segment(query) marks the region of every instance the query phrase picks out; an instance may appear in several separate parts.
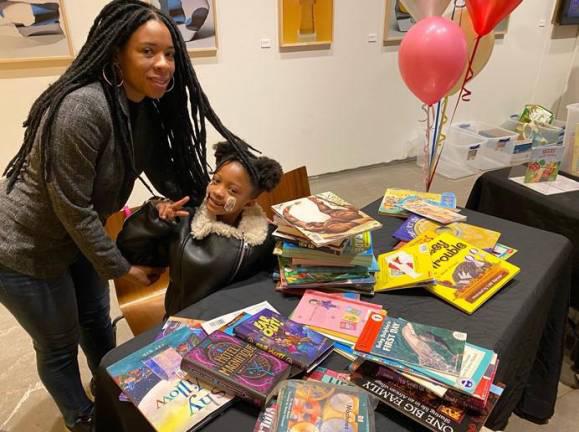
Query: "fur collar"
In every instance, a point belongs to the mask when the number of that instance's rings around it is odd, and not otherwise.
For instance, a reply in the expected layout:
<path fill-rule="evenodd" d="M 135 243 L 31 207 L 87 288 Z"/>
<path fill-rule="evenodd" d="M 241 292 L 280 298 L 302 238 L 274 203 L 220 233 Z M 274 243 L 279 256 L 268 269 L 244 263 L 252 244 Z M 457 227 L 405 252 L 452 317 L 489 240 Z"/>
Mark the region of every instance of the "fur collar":
<path fill-rule="evenodd" d="M 193 237 L 199 240 L 204 238 L 211 234 L 215 234 L 230 238 L 243 239 L 251 246 L 257 246 L 262 244 L 267 238 L 269 225 L 267 218 L 261 207 L 257 204 L 243 210 L 240 221 L 237 227 L 232 226 L 216 220 L 214 216 L 209 213 L 204 201 L 196 212 L 191 223 L 191 233 Z"/>

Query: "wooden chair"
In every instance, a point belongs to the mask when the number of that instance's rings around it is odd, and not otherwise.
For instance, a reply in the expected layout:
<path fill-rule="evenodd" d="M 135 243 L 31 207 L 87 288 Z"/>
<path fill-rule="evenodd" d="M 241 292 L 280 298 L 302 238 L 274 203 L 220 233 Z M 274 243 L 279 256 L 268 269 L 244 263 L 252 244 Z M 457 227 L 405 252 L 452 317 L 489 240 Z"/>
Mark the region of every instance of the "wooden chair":
<path fill-rule="evenodd" d="M 161 323 L 165 313 L 164 304 L 165 293 L 168 286 L 169 280 L 168 269 L 161 276 L 159 280 L 150 286 L 135 284 L 119 279 L 114 280 L 115 289 L 122 316 L 114 320 L 116 324 L 120 318 L 125 318 L 131 330 L 135 336 Z M 125 218 L 125 214 L 122 210 L 109 217 L 105 227 L 109 236 L 115 240 L 122 227 Z M 132 212 L 137 209 L 131 209 Z"/>
<path fill-rule="evenodd" d="M 120 279 L 114 280 L 115 289 L 121 311 L 123 316 L 115 319 L 115 323 L 121 318 L 125 318 L 134 335 L 138 335 L 160 323 L 165 313 L 164 304 L 165 293 L 169 282 L 169 273 L 167 269 L 158 281 L 150 286 L 132 284 Z M 280 183 L 273 191 L 264 193 L 259 196 L 258 201 L 271 220 L 273 216 L 271 205 L 310 195 L 310 188 L 306 168 L 303 166 L 284 174 Z M 110 237 L 115 240 L 122 227 L 125 217 L 125 213 L 121 211 L 110 216 L 105 227 Z"/>
<path fill-rule="evenodd" d="M 285 173 L 277 187 L 272 192 L 264 192 L 259 196 L 257 201 L 264 210 L 271 221 L 273 214 L 271 207 L 272 205 L 311 195 L 306 167 L 303 166 Z"/>

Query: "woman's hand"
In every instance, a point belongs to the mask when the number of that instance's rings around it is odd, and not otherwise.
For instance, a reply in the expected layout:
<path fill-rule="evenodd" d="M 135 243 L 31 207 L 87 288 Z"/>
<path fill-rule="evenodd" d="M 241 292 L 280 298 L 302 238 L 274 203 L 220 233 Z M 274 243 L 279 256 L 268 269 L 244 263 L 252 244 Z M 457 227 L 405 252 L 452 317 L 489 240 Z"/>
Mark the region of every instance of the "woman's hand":
<path fill-rule="evenodd" d="M 168 201 L 162 201 L 156 204 L 160 219 L 168 221 L 174 221 L 176 217 L 184 217 L 188 216 L 188 212 L 182 209 L 185 204 L 190 200 L 190 196 L 186 196 L 176 202 Z"/>
<path fill-rule="evenodd" d="M 134 265 L 130 267 L 128 272 L 120 278 L 132 284 L 143 285 L 148 286 L 154 283 L 158 280 L 165 269 L 161 268 Z"/>

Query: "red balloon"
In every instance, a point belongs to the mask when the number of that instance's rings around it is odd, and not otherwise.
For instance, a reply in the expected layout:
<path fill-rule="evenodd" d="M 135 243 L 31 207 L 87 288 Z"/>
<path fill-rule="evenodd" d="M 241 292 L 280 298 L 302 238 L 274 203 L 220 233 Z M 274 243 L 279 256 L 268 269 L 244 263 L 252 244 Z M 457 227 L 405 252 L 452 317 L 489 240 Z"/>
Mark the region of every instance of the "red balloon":
<path fill-rule="evenodd" d="M 464 33 L 457 24 L 443 17 L 434 16 L 422 19 L 410 29 L 402 41 L 399 52 L 399 66 L 402 77 L 409 89 L 421 100 L 428 105 L 436 103 L 450 91 L 463 73 L 467 59 L 467 45 Z"/>
<path fill-rule="evenodd" d="M 492 31 L 496 26 L 500 22 L 510 14 L 523 0 L 466 0 L 466 5 L 472 20 L 475 31 L 480 36 L 484 36 Z"/>

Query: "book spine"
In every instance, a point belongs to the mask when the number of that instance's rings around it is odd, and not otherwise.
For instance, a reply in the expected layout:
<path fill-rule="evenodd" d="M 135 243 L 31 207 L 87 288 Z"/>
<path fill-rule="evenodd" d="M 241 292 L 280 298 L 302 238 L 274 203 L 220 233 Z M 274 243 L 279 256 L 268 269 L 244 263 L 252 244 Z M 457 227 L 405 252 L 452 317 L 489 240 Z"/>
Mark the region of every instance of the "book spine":
<path fill-rule="evenodd" d="M 370 311 L 368 318 L 364 327 L 356 343 L 355 348 L 356 350 L 369 353 L 372 352 L 374 345 L 376 339 L 379 333 L 381 328 L 384 321 L 384 314 L 379 312 L 374 311 Z"/>
<path fill-rule="evenodd" d="M 269 339 L 259 336 L 255 337 L 253 332 L 247 334 L 244 330 L 246 329 L 241 329 L 235 334 L 247 342 L 254 345 L 260 349 L 269 353 L 280 359 L 288 364 L 297 366 L 299 368 L 304 369 L 308 366 L 304 364 L 294 359 L 288 354 L 275 348 L 275 343 Z"/>
<path fill-rule="evenodd" d="M 217 371 L 205 368 L 190 361 L 184 359 L 182 363 L 182 369 L 186 372 L 209 384 L 212 384 L 235 396 L 248 401 L 259 407 L 263 406 L 266 399 L 266 395 L 261 394 L 251 389 L 241 385 L 230 378 L 224 376 Z"/>

